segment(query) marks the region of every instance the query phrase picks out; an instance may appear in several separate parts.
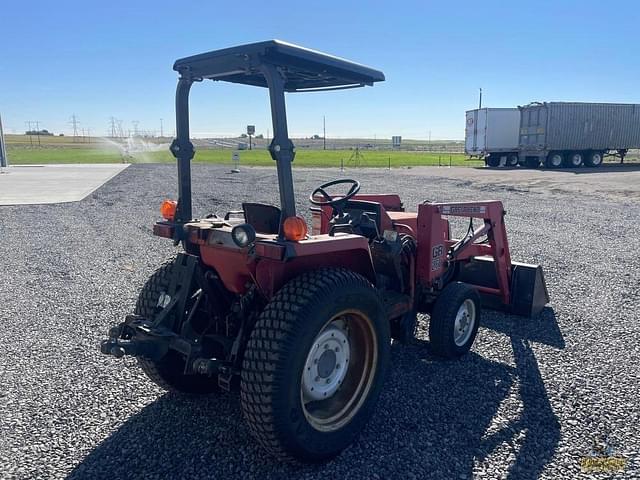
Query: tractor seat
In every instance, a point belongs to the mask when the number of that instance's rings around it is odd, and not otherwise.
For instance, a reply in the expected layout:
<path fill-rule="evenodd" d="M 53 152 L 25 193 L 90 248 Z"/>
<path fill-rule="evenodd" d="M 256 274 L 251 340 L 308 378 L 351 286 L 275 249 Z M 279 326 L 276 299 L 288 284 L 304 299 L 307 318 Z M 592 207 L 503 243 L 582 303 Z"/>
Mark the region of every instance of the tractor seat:
<path fill-rule="evenodd" d="M 278 234 L 280 222 L 281 214 L 280 208 L 268 204 L 256 203 L 243 203 L 242 208 L 244 212 L 245 222 L 252 226 L 257 233 L 268 234 Z"/>

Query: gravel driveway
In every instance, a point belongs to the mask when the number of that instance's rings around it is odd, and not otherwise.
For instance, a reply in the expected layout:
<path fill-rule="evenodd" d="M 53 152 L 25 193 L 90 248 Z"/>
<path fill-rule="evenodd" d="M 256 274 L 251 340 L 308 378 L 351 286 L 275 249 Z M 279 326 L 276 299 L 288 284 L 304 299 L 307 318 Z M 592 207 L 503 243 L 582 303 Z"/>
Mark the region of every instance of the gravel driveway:
<path fill-rule="evenodd" d="M 170 242 L 150 235 L 161 200 L 176 193 L 174 165 L 133 165 L 85 200 L 70 204 L 0 208 L 0 478 L 9 478 L 288 478 L 329 479 L 350 478 L 574 478 L 580 475 L 580 462 L 598 443 L 610 447 L 610 453 L 627 459 L 626 471 L 615 474 L 621 478 L 640 477 L 640 315 L 640 210 L 638 200 L 590 196 L 583 198 L 560 191 L 528 191 L 430 174 L 429 168 L 412 171 L 362 170 L 344 173 L 360 179 L 364 192 L 398 192 L 410 209 L 424 199 L 444 201 L 494 198 L 504 200 L 513 259 L 543 264 L 552 301 L 539 320 L 529 320 L 486 311 L 473 351 L 459 361 L 440 361 L 430 353 L 424 321 L 416 345 L 392 347 L 392 367 L 377 412 L 357 442 L 328 465 L 283 465 L 266 456 L 248 434 L 235 394 L 203 397 L 167 394 L 148 381 L 132 360 L 119 360 L 99 354 L 98 346 L 108 327 L 131 311 L 138 291 L 155 268 L 175 251 Z M 226 211 L 249 199 L 277 203 L 276 175 L 273 169 L 244 169 L 240 175 L 229 175 L 224 167 L 194 165 L 195 212 Z M 341 176 L 337 170 L 295 170 L 299 210 L 307 212 L 307 195 L 317 183 Z"/>

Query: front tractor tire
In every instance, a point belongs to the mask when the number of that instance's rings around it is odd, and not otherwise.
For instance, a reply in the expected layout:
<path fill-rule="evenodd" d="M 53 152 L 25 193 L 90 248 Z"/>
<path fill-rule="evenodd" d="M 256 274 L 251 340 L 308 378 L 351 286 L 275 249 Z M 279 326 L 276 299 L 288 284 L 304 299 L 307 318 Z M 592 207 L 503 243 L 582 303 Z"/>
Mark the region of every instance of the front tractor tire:
<path fill-rule="evenodd" d="M 429 332 L 431 348 L 436 355 L 445 358 L 457 358 L 467 353 L 473 344 L 478 330 L 481 311 L 481 304 L 478 292 L 470 285 L 460 282 L 454 282 L 446 286 L 435 301 L 431 315 L 429 326 Z"/>
<path fill-rule="evenodd" d="M 185 358 L 176 351 L 171 350 L 159 360 L 155 361 L 142 357 L 137 358 L 140 366 L 147 376 L 160 387 L 168 391 L 196 394 L 205 394 L 218 391 L 217 379 L 198 375 L 184 375 L 185 363 Z M 174 272 L 175 259 L 172 259 L 161 266 L 148 280 L 141 291 L 135 307 L 135 314 L 150 319 L 162 310 L 160 297 L 165 295 L 169 288 L 170 282 Z"/>
<path fill-rule="evenodd" d="M 307 272 L 286 283 L 272 299 L 259 318 L 251 334 L 244 356 L 241 383 L 241 403 L 244 416 L 253 435 L 265 449 L 279 458 L 316 462 L 328 460 L 338 454 L 354 440 L 372 415 L 383 384 L 390 357 L 390 340 L 389 327 L 379 295 L 373 286 L 361 275 L 345 269 L 332 268 Z"/>

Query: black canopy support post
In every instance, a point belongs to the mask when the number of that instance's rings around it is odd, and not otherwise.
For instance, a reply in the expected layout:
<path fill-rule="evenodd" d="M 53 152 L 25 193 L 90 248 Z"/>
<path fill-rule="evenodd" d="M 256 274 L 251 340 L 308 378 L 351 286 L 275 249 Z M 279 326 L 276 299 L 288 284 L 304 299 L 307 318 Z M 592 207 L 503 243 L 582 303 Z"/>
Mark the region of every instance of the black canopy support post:
<path fill-rule="evenodd" d="M 296 214 L 292 172 L 292 165 L 295 155 L 295 148 L 288 135 L 284 89 L 285 81 L 278 69 L 272 64 L 263 64 L 261 68 L 269 89 L 271 110 L 274 135 L 269 147 L 272 159 L 276 161 L 281 207 L 282 212 L 278 237 L 283 238 L 283 224 L 285 219 Z"/>
<path fill-rule="evenodd" d="M 172 143 L 170 149 L 172 153 L 177 160 L 178 174 L 178 206 L 176 214 L 175 222 L 179 224 L 183 224 L 192 220 L 191 170 L 190 169 L 190 163 L 195 154 L 194 147 L 190 140 L 189 123 L 189 94 L 191 86 L 193 82 L 190 78 L 181 77 L 178 82 L 176 93 L 176 137 Z M 176 228 L 176 240 L 182 239 L 183 232 L 183 228 Z"/>

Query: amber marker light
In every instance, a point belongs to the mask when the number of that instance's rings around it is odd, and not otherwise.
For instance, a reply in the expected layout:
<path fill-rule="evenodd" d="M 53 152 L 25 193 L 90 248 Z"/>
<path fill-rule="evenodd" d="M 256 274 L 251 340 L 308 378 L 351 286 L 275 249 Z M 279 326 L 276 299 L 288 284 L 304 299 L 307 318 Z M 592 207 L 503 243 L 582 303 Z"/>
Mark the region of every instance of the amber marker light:
<path fill-rule="evenodd" d="M 303 218 L 296 216 L 293 216 L 286 218 L 283 224 L 283 229 L 285 238 L 292 241 L 298 241 L 306 238 L 308 230 L 306 223 Z"/>
<path fill-rule="evenodd" d="M 177 206 L 177 201 L 167 199 L 162 202 L 160 209 L 161 214 L 164 219 L 171 221 L 173 221 L 175 218 Z"/>

